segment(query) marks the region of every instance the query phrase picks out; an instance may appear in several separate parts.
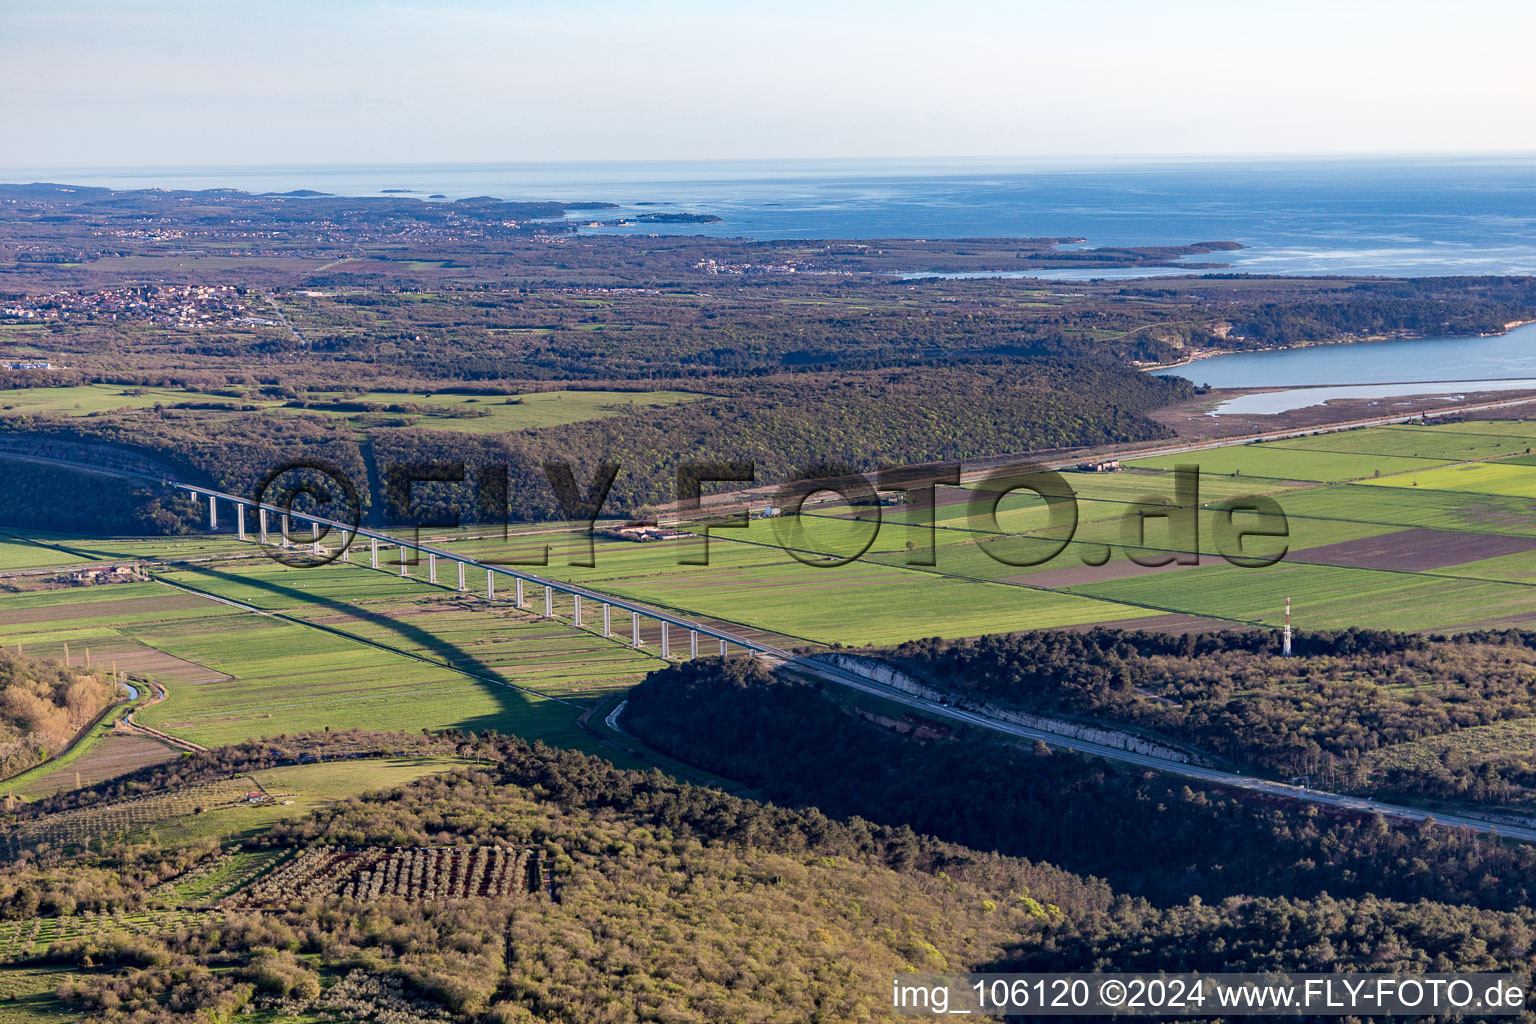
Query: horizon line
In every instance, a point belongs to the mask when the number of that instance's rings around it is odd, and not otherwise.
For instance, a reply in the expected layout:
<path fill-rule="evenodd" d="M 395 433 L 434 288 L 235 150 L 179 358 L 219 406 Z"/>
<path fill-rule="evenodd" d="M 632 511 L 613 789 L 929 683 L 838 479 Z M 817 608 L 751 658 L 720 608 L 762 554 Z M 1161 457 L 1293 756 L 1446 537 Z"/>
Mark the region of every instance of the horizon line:
<path fill-rule="evenodd" d="M 1159 153 L 1100 153 L 1009 155 L 909 156 L 834 156 L 586 158 L 526 160 L 471 160 L 241 163 L 177 164 L 56 164 L 0 165 L 0 173 L 63 171 L 102 172 L 301 170 L 334 168 L 365 169 L 508 167 L 719 165 L 908 164 L 1019 164 L 1106 163 L 1125 164 L 1289 162 L 1312 162 L 1332 160 L 1358 161 L 1536 159 L 1536 148 L 1522 149 L 1335 151 L 1262 152 L 1248 151 Z"/>

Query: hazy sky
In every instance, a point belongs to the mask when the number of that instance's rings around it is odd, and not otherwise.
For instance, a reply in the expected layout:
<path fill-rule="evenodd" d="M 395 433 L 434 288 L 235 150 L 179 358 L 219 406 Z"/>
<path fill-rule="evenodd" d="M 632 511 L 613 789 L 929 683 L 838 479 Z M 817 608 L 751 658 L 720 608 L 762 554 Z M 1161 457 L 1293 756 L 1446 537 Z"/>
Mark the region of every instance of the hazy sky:
<path fill-rule="evenodd" d="M 6 125 L 0 167 L 33 167 L 805 157 L 1514 151 L 1536 150 L 1536 74 L 1522 50 L 1536 33 L 1536 3 L 1312 0 L 1100 0 L 1016 2 L 822 0 L 816 3 L 632 0 L 377 2 L 373 0 L 0 0 L 0 112 Z"/>

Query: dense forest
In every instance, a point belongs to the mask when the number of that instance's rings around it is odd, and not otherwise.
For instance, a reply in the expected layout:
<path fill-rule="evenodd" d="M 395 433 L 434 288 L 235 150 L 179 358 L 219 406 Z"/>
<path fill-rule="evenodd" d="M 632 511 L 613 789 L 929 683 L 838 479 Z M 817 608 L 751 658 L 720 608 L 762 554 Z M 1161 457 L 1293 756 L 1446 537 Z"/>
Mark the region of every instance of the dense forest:
<path fill-rule="evenodd" d="M 1468 903 L 1492 909 L 1517 909 L 1536 896 L 1536 851 L 1526 845 L 1504 845 L 1453 829 L 1393 825 L 1381 818 L 1295 807 L 1114 762 L 969 735 L 917 742 L 849 711 L 814 684 L 775 675 L 757 662 L 709 659 L 656 672 L 631 693 L 624 728 L 667 753 L 757 788 L 769 799 L 911 828 L 972 847 L 1048 861 L 1077 872 L 1105 877 L 1118 888 L 1164 902 L 1244 896 L 1297 897 L 1317 894 Z"/>
<path fill-rule="evenodd" d="M 56 662 L 33 659 L 13 652 L 0 651 L 0 779 L 8 778 L 47 759 L 65 748 L 81 729 L 96 719 L 117 696 L 117 688 L 101 670 L 68 668 Z"/>
<path fill-rule="evenodd" d="M 558 503 L 541 467 L 545 459 L 568 461 L 585 481 L 602 461 L 621 466 L 605 514 L 632 514 L 642 506 L 673 501 L 678 466 L 685 462 L 747 461 L 756 465 L 758 483 L 782 482 L 802 467 L 835 464 L 866 472 L 886 465 L 972 459 L 1001 453 L 1114 443 L 1168 435 L 1144 414 L 1189 391 L 1183 383 L 1097 362 L 1056 365 L 1025 361 L 1008 370 L 938 369 L 764 380 L 748 391 L 666 408 L 501 435 L 485 435 L 415 427 L 378 431 L 361 438 L 318 414 L 210 416 L 189 410 L 167 410 L 152 416 L 32 417 L 22 421 L 0 417 L 0 441 L 18 435 L 65 444 L 108 443 L 137 450 L 194 481 L 205 481 L 235 493 L 250 494 L 269 469 L 296 459 L 320 459 L 335 465 L 351 478 L 380 522 L 410 522 L 416 512 L 387 501 L 383 478 L 390 466 L 465 465 L 467 482 L 449 502 L 463 521 L 560 519 Z M 84 524 L 116 516 L 117 528 L 137 532 L 174 532 L 177 528 L 149 498 L 135 493 L 108 507 L 83 508 L 71 513 Z M 34 472 L 39 485 L 0 499 L 0 522 L 24 523 L 30 509 L 71 486 Z M 477 469 L 503 465 L 509 476 L 504 507 L 487 507 L 474 481 Z"/>
<path fill-rule="evenodd" d="M 477 765 L 315 811 L 251 838 L 252 850 L 414 845 L 443 849 L 493 842 L 537 849 L 554 865 L 554 891 L 500 899 L 306 898 L 262 912 L 216 907 L 177 915 L 174 925 L 131 932 L 103 926 L 90 936 L 58 941 L 30 963 L 69 968 L 57 994 L 68 1006 L 103 1021 L 186 1021 L 250 1011 L 419 1022 L 671 1021 L 686 1024 L 731 1020 L 840 1022 L 888 1019 L 889 976 L 908 969 L 1365 970 L 1528 970 L 1536 924 L 1528 907 L 1342 894 L 1230 894 L 1216 902 L 1179 898 L 1162 903 L 1047 864 L 972 849 L 896 826 L 749 800 L 649 773 L 622 770 L 594 757 L 492 736 L 329 733 L 210 751 L 100 787 L 96 794 L 156 791 L 177 781 L 273 763 L 303 750 L 311 757 L 415 752 L 459 755 Z M 0 869 L 4 905 L 49 914 L 152 912 L 173 880 L 213 854 L 207 843 L 172 849 L 120 843 L 88 855 L 51 855 Z M 709 671 L 761 689 L 756 668 L 717 663 L 669 670 L 668 681 Z M 867 771 L 868 741 L 847 715 L 830 710 L 852 734 L 851 772 Z M 1100 839 L 1118 807 L 1100 808 Z M 919 766 L 911 784 L 925 789 L 933 779 Z M 40 805 L 17 813 L 33 817 L 56 811 Z M 1296 820 L 1295 829 L 1316 832 L 1323 824 Z"/>
<path fill-rule="evenodd" d="M 889 653 L 906 671 L 965 697 L 1133 726 L 1173 738 L 1250 769 L 1285 778 L 1309 774 L 1323 788 L 1521 804 L 1535 803 L 1536 757 L 1528 751 L 1494 751 L 1475 764 L 1432 756 L 1408 765 L 1378 767 L 1387 748 L 1479 727 L 1536 718 L 1536 634 L 1517 630 L 1432 637 L 1368 630 L 1297 634 L 1293 658 L 1280 657 L 1278 635 L 1268 631 L 1228 631 L 1180 636 L 1099 628 L 1085 632 L 1039 631 L 956 641 L 927 640 L 904 643 Z"/>
<path fill-rule="evenodd" d="M 204 525 L 203 513 L 173 493 L 152 485 L 77 473 L 60 467 L 6 463 L 6 487 L 0 490 L 0 525 L 25 531 L 36 530 L 41 522 L 54 531 L 95 535 L 126 533 L 142 536 L 190 533 Z"/>

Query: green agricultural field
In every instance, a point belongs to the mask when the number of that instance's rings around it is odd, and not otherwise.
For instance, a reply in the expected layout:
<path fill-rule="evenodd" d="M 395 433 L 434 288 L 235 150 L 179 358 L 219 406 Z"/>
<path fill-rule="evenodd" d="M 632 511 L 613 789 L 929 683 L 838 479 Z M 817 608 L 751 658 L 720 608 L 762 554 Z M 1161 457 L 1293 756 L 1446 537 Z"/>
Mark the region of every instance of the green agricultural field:
<path fill-rule="evenodd" d="M 658 663 L 651 653 L 562 624 L 382 572 L 345 564 L 301 571 L 261 558 L 181 569 L 161 577 L 183 589 L 154 582 L 0 595 L 0 643 L 21 645 L 32 654 L 61 657 L 66 645 L 77 664 L 95 650 L 98 665 L 149 651 L 148 672 L 167 684 L 171 699 L 139 711 L 139 722 L 206 745 L 335 725 L 364 723 L 381 728 L 488 728 L 582 747 L 596 742 L 576 726 L 576 718 L 614 688 L 632 686 Z M 225 600 L 261 609 L 250 612 Z"/>
<path fill-rule="evenodd" d="M 1055 585 L 1032 582 L 1030 576 L 1076 569 L 1103 559 L 1106 546 L 1110 549 L 1108 565 L 1125 565 L 1130 561 L 1123 540 L 1121 519 L 1081 523 L 1072 541 L 1063 548 L 1059 537 L 1034 536 L 1024 537 L 970 538 L 945 542 L 943 534 L 935 554 L 936 570 L 946 575 L 1038 585 Z M 1284 548 L 1288 553 L 1395 532 L 1394 527 L 1287 516 L 1288 538 L 1247 538 L 1240 552 L 1247 557 L 1272 556 Z M 1150 520 L 1147 525 L 1144 543 L 1133 552 L 1145 560 L 1175 551 L 1164 520 Z M 1212 512 L 1202 510 L 1199 514 L 1199 547 L 1204 565 L 1222 563 Z M 895 566 L 903 565 L 908 554 L 873 554 L 874 561 Z M 1005 558 L 1016 562 L 1049 557 L 1036 565 L 1014 565 L 1001 560 Z M 1257 525 L 1256 517 L 1238 516 L 1236 523 Z"/>
<path fill-rule="evenodd" d="M 1536 498 L 1536 466 L 1489 462 L 1451 466 L 1407 474 L 1370 483 L 1377 486 L 1451 491 L 1524 498 Z"/>
<path fill-rule="evenodd" d="M 1525 433 L 1500 430 L 1505 424 L 1463 423 L 1444 426 L 1399 425 L 1333 432 L 1272 442 L 1264 446 L 1269 448 L 1335 452 L 1407 457 L 1455 462 L 1493 458 L 1522 453 L 1536 444 L 1536 424 L 1507 424 L 1512 427 L 1524 427 Z"/>
<path fill-rule="evenodd" d="M 79 564 L 99 560 L 56 548 L 37 545 L 23 540 L 10 540 L 0 533 L 0 572 L 8 572 Z"/>
<path fill-rule="evenodd" d="M 582 391 L 533 392 L 514 396 L 377 392 L 349 396 L 314 394 L 311 400 L 365 402 L 386 406 L 407 404 L 427 407 L 425 412 L 408 414 L 421 416 L 419 426 L 470 433 L 498 433 L 555 426 L 625 414 L 629 412 L 704 400 L 713 396 L 682 391 Z M 394 418 L 401 413 L 334 413 L 353 427 L 371 426 L 382 415 Z M 280 408 L 280 412 L 310 412 L 299 408 Z M 328 415 L 323 406 L 315 411 Z"/>
<path fill-rule="evenodd" d="M 161 558 L 172 559 L 228 554 L 261 557 L 250 544 L 238 541 L 233 534 L 196 534 L 184 536 L 147 538 L 131 537 L 82 537 L 37 530 L 21 531 L 15 528 L 0 528 L 0 572 L 35 567 L 82 564 L 95 561 L 124 562 Z"/>
<path fill-rule="evenodd" d="M 865 563 L 825 569 L 797 565 L 743 572 L 710 567 L 707 576 L 686 573 L 648 579 L 637 585 L 614 584 L 614 591 L 692 615 L 714 617 L 817 643 L 886 644 L 922 636 L 960 636 L 1126 619 L 1146 614 L 1141 609 L 1097 601 Z"/>
<path fill-rule="evenodd" d="M 48 414 L 67 416 L 84 416 L 190 405 L 210 414 L 239 411 L 243 406 L 255 406 L 266 412 L 329 416 L 354 428 L 385 426 L 403 415 L 420 416 L 419 425 L 473 433 L 498 433 L 553 426 L 708 399 L 706 394 L 668 390 L 650 391 L 546 391 L 519 395 L 370 392 L 363 395 L 319 392 L 308 395 L 315 408 L 288 407 L 287 400 L 254 394 L 238 397 L 181 389 L 94 384 L 66 387 L 47 387 L 0 390 L 0 416 Z M 326 402 L 365 402 L 385 407 L 407 405 L 424 407 L 424 411 L 347 412 L 326 410 Z"/>
<path fill-rule="evenodd" d="M 1130 618 L 1144 614 L 1143 610 L 946 576 L 922 568 L 888 565 L 867 558 L 844 565 L 830 565 L 815 552 L 845 553 L 856 548 L 834 545 L 862 527 L 817 516 L 809 521 L 797 551 L 824 564 L 803 565 L 778 545 L 785 523 L 758 519 L 746 529 L 717 529 L 709 544 L 709 565 L 682 565 L 680 559 L 701 556 L 700 541 L 676 541 L 646 544 L 597 540 L 592 568 L 567 565 L 572 549 L 586 549 L 568 538 L 466 543 L 454 547 L 476 555 L 529 559 L 550 546 L 549 564 L 531 569 L 542 575 L 580 583 L 687 615 L 701 616 L 772 632 L 791 639 L 824 643 L 887 643 L 922 636 L 952 636 Z M 902 527 L 898 535 L 926 544 L 925 531 Z M 890 560 L 906 558 L 904 549 Z"/>
<path fill-rule="evenodd" d="M 0 415 L 22 415 L 46 413 L 68 416 L 82 416 L 118 410 L 139 410 L 188 402 L 228 403 L 233 407 L 242 403 L 239 399 L 190 390 L 92 384 L 68 387 L 48 387 L 0 390 Z"/>
<path fill-rule="evenodd" d="M 1223 565 L 1195 568 L 1065 588 L 1070 592 L 1173 611 L 1278 627 L 1283 622 L 1286 597 L 1294 599 L 1297 627 L 1308 629 L 1338 629 L 1352 626 L 1407 630 L 1451 630 L 1485 623 L 1490 616 L 1536 615 L 1536 587 L 1435 575 L 1284 562 L 1266 569 L 1245 569 Z"/>
<path fill-rule="evenodd" d="M 1288 516 L 1402 527 L 1419 527 L 1490 534 L 1536 536 L 1536 510 L 1529 500 L 1503 496 L 1406 486 L 1380 486 L 1368 484 L 1340 484 L 1287 494 L 1282 503 Z"/>
<path fill-rule="evenodd" d="M 234 677 L 229 680 L 176 688 L 170 700 L 137 716 L 143 723 L 207 745 L 326 726 L 367 723 L 371 727 L 397 729 L 436 728 L 489 729 L 578 746 L 588 743 L 574 722 L 585 707 L 556 701 L 501 684 L 508 674 L 411 621 L 387 625 L 388 638 L 375 645 L 360 641 L 342 622 L 319 629 L 304 623 L 251 615 L 224 623 L 188 623 L 138 629 L 134 634 L 145 643 Z M 643 674 L 637 665 L 620 666 L 612 685 L 630 685 Z"/>
<path fill-rule="evenodd" d="M 1313 451 L 1262 444 L 1248 444 L 1138 460 L 1126 464 L 1133 467 L 1171 469 L 1178 465 L 1197 465 L 1203 476 L 1328 482 L 1372 478 L 1445 464 L 1447 460 L 1437 460 L 1374 454 L 1360 454 L 1319 450 Z"/>
<path fill-rule="evenodd" d="M 1536 583 L 1536 549 L 1529 551 L 1466 562 L 1438 571 L 1444 574 L 1453 574 L 1460 577 L 1528 584 Z"/>
<path fill-rule="evenodd" d="M 1178 465 L 1193 465 L 1201 471 L 1198 477 L 1200 502 L 1212 502 L 1259 494 L 1279 494 L 1303 488 L 1307 483 L 1293 484 L 1272 479 L 1247 480 L 1227 477 L 1207 470 L 1199 457 L 1206 453 L 1192 453 L 1188 456 L 1170 457 L 1170 464 L 1164 467 L 1131 468 L 1109 473 L 1083 472 L 1064 472 L 1060 474 L 1076 496 L 1080 505 L 1088 506 L 1097 503 L 1119 505 L 1141 503 L 1149 496 L 1173 498 L 1175 491 L 1175 479 L 1171 472 Z M 1022 498 L 1029 492 L 1018 492 Z"/>
<path fill-rule="evenodd" d="M 1463 433 L 1536 439 L 1536 420 L 1522 419 L 1504 420 L 1473 420 L 1414 428 L 1430 430 L 1452 436 Z"/>

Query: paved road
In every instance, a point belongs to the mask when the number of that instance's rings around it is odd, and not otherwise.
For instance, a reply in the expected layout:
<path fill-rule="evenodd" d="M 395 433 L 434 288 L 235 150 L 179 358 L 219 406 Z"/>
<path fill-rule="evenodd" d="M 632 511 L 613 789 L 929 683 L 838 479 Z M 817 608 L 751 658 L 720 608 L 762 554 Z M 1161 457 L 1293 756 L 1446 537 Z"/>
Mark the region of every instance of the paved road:
<path fill-rule="evenodd" d="M 1288 439 L 1315 434 L 1402 423 L 1423 415 L 1432 416 L 1495 410 L 1517 406 L 1536 404 L 1536 400 L 1528 395 L 1524 397 L 1417 411 L 1410 415 L 1400 412 L 1394 415 L 1264 432 L 1217 439 L 1119 451 L 1107 457 L 1119 460 L 1143 458 L 1194 452 L 1224 447 L 1229 445 Z M 1049 468 L 1063 468 L 1094 460 L 1086 456 L 1071 459 L 1042 463 Z"/>
<path fill-rule="evenodd" d="M 797 658 L 785 666 L 793 671 L 836 683 L 921 711 L 926 715 L 1021 738 L 1039 740 L 1051 746 L 1184 776 L 1208 783 L 1238 788 L 1268 795 L 1412 821 L 1430 821 L 1475 831 L 1536 842 L 1536 828 L 1491 821 L 1468 815 L 1432 813 L 1420 809 L 1365 798 L 1332 793 L 1155 757 L 1007 722 L 959 707 L 927 700 L 828 665 Z M 615 726 L 622 706 L 610 716 Z"/>

